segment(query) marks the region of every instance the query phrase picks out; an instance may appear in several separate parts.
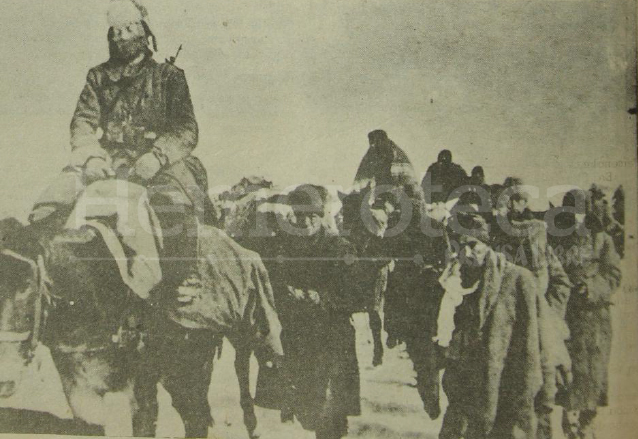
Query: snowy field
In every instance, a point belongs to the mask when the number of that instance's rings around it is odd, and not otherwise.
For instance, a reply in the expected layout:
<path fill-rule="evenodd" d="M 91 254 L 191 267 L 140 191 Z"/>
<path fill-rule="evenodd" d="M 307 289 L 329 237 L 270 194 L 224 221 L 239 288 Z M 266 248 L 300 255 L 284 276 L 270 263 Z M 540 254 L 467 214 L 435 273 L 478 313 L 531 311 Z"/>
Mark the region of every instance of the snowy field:
<path fill-rule="evenodd" d="M 388 439 L 393 438 L 422 439 L 436 439 L 441 425 L 441 418 L 431 421 L 424 411 L 416 390 L 412 364 L 402 346 L 386 351 L 383 366 L 372 368 L 372 340 L 365 313 L 354 317 L 357 332 L 358 350 L 362 384 L 362 416 L 350 418 L 350 431 L 348 438 Z M 635 317 L 638 303 L 636 286 L 628 285 L 620 289 L 615 295 L 614 322 L 614 341 L 611 370 L 611 406 L 600 411 L 598 429 L 598 438 L 626 439 L 632 436 L 618 435 L 618 414 L 630 419 L 637 417 L 636 403 L 628 404 L 623 402 L 631 399 L 636 400 L 635 367 L 630 358 L 637 358 Z M 40 372 L 26 383 L 19 395 L 11 400 L 11 406 L 47 412 L 56 416 L 44 415 L 31 418 L 31 422 L 25 422 L 23 414 L 15 410 L 0 409 L 0 431 L 4 432 L 21 430 L 42 433 L 55 433 L 72 432 L 69 420 L 60 420 L 70 416 L 57 374 L 46 349 L 42 347 L 37 354 L 41 363 Z M 213 374 L 209 397 L 216 426 L 208 432 L 210 437 L 222 439 L 247 439 L 239 403 L 239 392 L 233 366 L 234 352 L 227 342 L 221 359 L 217 360 Z M 314 433 L 304 431 L 299 424 L 282 424 L 276 411 L 256 408 L 262 439 L 314 439 Z M 162 437 L 183 437 L 184 431 L 180 418 L 172 407 L 167 393 L 160 388 L 160 406 L 158 435 Z M 560 413 L 557 409 L 554 417 L 557 439 L 563 438 L 560 428 Z M 253 359 L 252 377 L 253 393 L 256 379 L 256 364 Z M 441 408 L 445 409 L 446 401 L 443 395 Z M 0 403 L 7 407 L 8 400 Z"/>

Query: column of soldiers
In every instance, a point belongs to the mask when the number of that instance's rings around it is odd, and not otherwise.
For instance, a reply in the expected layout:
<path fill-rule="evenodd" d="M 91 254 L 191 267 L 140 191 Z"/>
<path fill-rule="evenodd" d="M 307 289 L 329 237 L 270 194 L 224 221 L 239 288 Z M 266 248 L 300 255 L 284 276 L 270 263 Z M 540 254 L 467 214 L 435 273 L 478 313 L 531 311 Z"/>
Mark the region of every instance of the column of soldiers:
<path fill-rule="evenodd" d="M 549 418 L 556 403 L 565 407 L 564 428 L 570 438 L 591 438 L 596 408 L 607 404 L 607 368 L 611 338 L 610 297 L 620 281 L 619 257 L 608 231 L 621 229 L 621 208 L 609 217 L 604 195 L 598 189 L 570 191 L 565 197 L 561 212 L 549 227 L 528 209 L 529 195 L 520 179 L 508 179 L 501 189 L 486 185 L 482 167 L 475 167 L 469 177 L 447 149 L 441 152 L 436 163 L 429 167 L 421 185 L 407 156 L 381 129 L 369 133 L 370 147 L 355 176 L 355 187 L 390 187 L 386 194 L 376 193 L 389 218 L 408 211 L 424 216 L 426 206 L 450 201 L 458 191 L 460 196 L 442 240 L 423 240 L 432 255 L 441 256 L 440 245 L 453 252 L 455 263 L 445 265 L 443 258 L 429 261 L 416 275 L 412 265 L 398 261 L 388 279 L 387 327 L 390 346 L 405 340 L 417 373 L 418 388 L 428 414 L 439 417 L 439 369 L 445 368 L 443 386 L 449 401 L 440 438 L 551 438 Z M 68 213 L 82 187 L 105 178 L 127 179 L 147 186 L 163 230 L 179 229 L 181 233 L 166 233 L 161 269 L 167 278 L 163 289 L 169 293 L 196 280 L 193 264 L 183 262 L 195 260 L 196 222 L 212 223 L 214 214 L 207 194 L 206 170 L 192 152 L 198 141 L 198 130 L 184 73 L 170 61 L 158 64 L 153 58 L 157 42 L 151 30 L 147 10 L 134 0 L 113 0 L 109 8 L 109 60 L 90 70 L 71 123 L 72 162 L 37 202 L 29 221 L 47 228 Z M 305 306 L 282 306 L 283 340 L 288 355 L 282 421 L 296 419 L 320 439 L 338 439 L 348 434 L 347 417 L 360 414 L 359 375 L 351 313 L 361 311 L 362 289 L 352 282 L 354 265 L 348 258 L 363 251 L 331 229 L 325 208 L 327 195 L 320 186 L 297 188 L 289 197 L 297 222 L 302 232 L 294 245 L 296 259 L 284 267 L 288 297 Z M 413 228 L 411 234 L 396 241 L 400 250 L 411 250 L 421 239 Z M 387 265 L 372 264 L 370 278 L 389 275 Z M 453 322 L 448 337 L 439 322 Z M 409 205 L 395 201 L 405 194 Z M 428 290 L 415 302 L 419 290 Z"/>
<path fill-rule="evenodd" d="M 447 316 L 454 328 L 442 353 L 443 383 L 449 402 L 439 438 L 552 438 L 551 414 L 557 404 L 564 408 L 563 429 L 569 439 L 594 437 L 593 423 L 598 407 L 608 405 L 608 367 L 611 344 L 610 297 L 621 281 L 619 253 L 622 249 L 622 187 L 616 191 L 613 216 L 602 190 L 594 185 L 588 190 L 573 189 L 565 195 L 561 207 L 545 212 L 532 212 L 529 207 L 531 195 L 521 179 L 511 176 L 501 185 L 487 186 L 482 167 L 476 166 L 469 177 L 461 166 L 453 162 L 451 151 L 443 150 L 434 164 L 429 167 L 422 182 L 422 195 L 427 203 L 444 203 L 455 200 L 448 226 L 449 250 L 457 256 L 455 268 L 460 275 L 461 285 L 446 285 L 446 275 L 438 279 L 446 291 L 440 303 L 438 323 L 445 322 L 444 300 L 455 300 L 453 315 Z M 391 290 L 393 284 L 405 284 L 405 274 L 399 273 L 401 280 L 393 282 L 392 272 L 388 284 L 386 312 L 404 321 L 412 305 L 398 311 L 387 308 L 396 292 Z M 386 316 L 389 339 L 410 339 L 410 333 L 394 334 L 396 323 Z M 394 155 L 400 163 L 399 169 L 412 169 L 402 150 Z M 432 416 L 432 398 L 421 392 L 427 412 Z M 419 380 L 419 363 L 424 360 L 411 354 Z M 422 280 L 426 288 L 435 289 L 425 275 Z M 396 179 L 391 184 L 402 185 L 406 180 Z M 422 311 L 421 318 L 432 318 Z M 392 142 L 392 150 L 401 150 Z M 411 186 L 405 192 L 412 194 Z"/>

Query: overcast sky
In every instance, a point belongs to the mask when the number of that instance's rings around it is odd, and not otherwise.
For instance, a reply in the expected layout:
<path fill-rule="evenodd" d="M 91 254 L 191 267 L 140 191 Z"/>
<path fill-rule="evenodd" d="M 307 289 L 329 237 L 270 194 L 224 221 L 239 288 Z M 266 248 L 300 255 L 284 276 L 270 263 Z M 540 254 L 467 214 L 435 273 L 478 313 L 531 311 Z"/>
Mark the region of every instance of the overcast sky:
<path fill-rule="evenodd" d="M 630 54 L 635 53 L 633 26 L 631 2 L 624 0 L 584 1 L 447 0 L 409 1 L 352 0 L 293 1 L 147 0 L 152 28 L 159 40 L 159 61 L 174 53 L 181 42 L 185 46 L 176 63 L 186 71 L 202 136 L 196 152 L 208 169 L 211 186 L 235 184 L 244 175 L 263 175 L 282 186 L 307 182 L 348 186 L 367 147 L 367 132 L 381 127 L 409 156 L 421 175 L 443 147 L 449 149 L 468 172 L 477 163 L 485 167 L 488 182 L 500 182 L 508 175 L 519 175 L 528 183 L 544 187 L 560 184 L 588 185 L 605 179 L 611 170 L 614 186 L 628 169 L 606 169 L 599 164 L 608 160 L 634 161 L 635 120 L 626 113 L 635 96 Z M 105 0 L 3 0 L 0 31 L 0 133 L 0 214 L 24 214 L 45 185 L 68 160 L 68 126 L 88 68 L 107 60 Z M 597 166 L 582 162 L 599 160 Z"/>

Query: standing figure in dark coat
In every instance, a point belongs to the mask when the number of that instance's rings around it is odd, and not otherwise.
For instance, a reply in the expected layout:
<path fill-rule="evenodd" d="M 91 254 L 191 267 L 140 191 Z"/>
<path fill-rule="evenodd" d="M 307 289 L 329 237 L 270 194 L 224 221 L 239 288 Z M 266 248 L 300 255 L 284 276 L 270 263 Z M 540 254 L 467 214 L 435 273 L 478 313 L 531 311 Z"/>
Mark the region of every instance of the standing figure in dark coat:
<path fill-rule="evenodd" d="M 354 181 L 354 190 L 361 190 L 367 186 L 376 187 L 384 191 L 390 191 L 394 189 L 401 189 L 405 195 L 412 199 L 422 199 L 422 195 L 413 166 L 405 152 L 390 139 L 384 130 L 374 130 L 368 134 L 369 143 L 370 147 L 363 158 L 357 171 Z"/>
<path fill-rule="evenodd" d="M 351 313 L 361 311 L 366 299 L 362 296 L 358 281 L 355 247 L 343 238 L 331 233 L 326 221 L 325 202 L 327 195 L 325 188 L 312 185 L 303 185 L 294 190 L 288 197 L 296 218 L 296 236 L 289 236 L 290 242 L 286 247 L 286 259 L 274 282 L 286 285 L 287 291 L 279 292 L 276 299 L 283 327 L 282 340 L 286 359 L 284 369 L 290 383 L 287 408 L 299 421 L 305 429 L 314 430 L 318 439 L 337 439 L 347 435 L 348 427 L 347 417 L 360 415 L 360 387 L 358 363 L 356 353 L 355 330 L 351 322 Z"/>
<path fill-rule="evenodd" d="M 158 63 L 153 58 L 152 46 L 156 51 L 156 39 L 149 28 L 147 10 L 136 0 L 111 0 L 108 12 L 108 38 L 110 57 L 107 61 L 89 70 L 70 125 L 70 136 L 72 151 L 71 162 L 55 182 L 42 194 L 30 216 L 30 222 L 45 223 L 53 217 L 67 215 L 79 193 L 88 185 L 97 180 L 116 177 L 133 181 L 145 185 L 163 231 L 165 253 L 180 263 L 163 261 L 163 269 L 172 277 L 171 282 L 178 285 L 192 274 L 192 267 L 183 261 L 195 259 L 197 221 L 211 224 L 212 204 L 207 194 L 208 185 L 206 172 L 200 160 L 191 154 L 198 142 L 198 128 L 184 72 L 171 62 Z"/>
<path fill-rule="evenodd" d="M 621 282 L 620 260 L 610 236 L 605 232 L 598 216 L 592 213 L 590 193 L 580 190 L 573 190 L 566 194 L 563 200 L 563 207 L 567 209 L 556 219 L 562 230 L 572 230 L 567 236 L 557 237 L 555 249 L 563 261 L 563 265 L 574 287 L 567 307 L 566 318 L 572 337 L 567 344 L 572 361 L 573 382 L 569 389 L 558 400 L 565 409 L 563 423 L 566 435 L 571 439 L 582 438 L 593 439 L 593 423 L 598 407 L 608 405 L 608 373 L 612 336 L 611 313 L 611 297 Z"/>
<path fill-rule="evenodd" d="M 421 184 L 427 203 L 446 202 L 453 191 L 459 187 L 468 184 L 468 177 L 466 171 L 459 165 L 452 161 L 452 153 L 448 150 L 442 150 L 438 156 L 437 162 L 433 163 L 427 170 Z"/>
<path fill-rule="evenodd" d="M 531 272 L 507 261 L 505 256 L 490 249 L 487 244 L 489 238 L 485 221 L 478 216 L 471 216 L 464 224 L 463 233 L 452 232 L 451 238 L 459 252 L 456 264 L 452 263 L 439 280 L 445 291 L 439 314 L 436 340 L 443 346 L 448 346 L 446 368 L 443 379 L 443 387 L 449 401 L 439 438 L 491 439 L 536 438 L 535 398 L 542 385 L 542 374 L 537 305 L 537 284 Z"/>
<path fill-rule="evenodd" d="M 386 236 L 381 241 L 386 252 L 395 259 L 393 271 L 389 274 L 384 309 L 384 322 L 387 333 L 387 344 L 391 348 L 404 341 L 406 350 L 409 355 L 416 373 L 416 386 L 426 412 L 432 420 L 440 416 L 440 350 L 432 340 L 436 332 L 436 316 L 443 291 L 437 280 L 445 264 L 445 259 L 448 252 L 448 242 L 444 224 L 428 216 L 424 207 L 414 203 L 411 220 L 403 232 L 395 236 Z M 423 225 L 427 225 L 429 229 L 424 233 Z M 389 230 L 396 225 L 390 223 Z"/>
<path fill-rule="evenodd" d="M 610 202 L 607 188 L 593 184 L 589 190 L 591 201 L 592 214 L 596 216 L 598 220 L 603 226 L 604 230 L 612 239 L 617 253 L 622 257 L 624 253 L 624 226 L 615 218 L 617 216 L 613 210 L 615 207 L 619 207 L 619 203 L 614 201 L 613 206 Z M 618 190 L 614 193 L 614 197 L 618 194 Z"/>
<path fill-rule="evenodd" d="M 483 186 L 485 183 L 485 179 L 484 170 L 482 166 L 476 166 L 471 170 L 471 174 L 469 180 L 469 184 L 479 186 Z"/>

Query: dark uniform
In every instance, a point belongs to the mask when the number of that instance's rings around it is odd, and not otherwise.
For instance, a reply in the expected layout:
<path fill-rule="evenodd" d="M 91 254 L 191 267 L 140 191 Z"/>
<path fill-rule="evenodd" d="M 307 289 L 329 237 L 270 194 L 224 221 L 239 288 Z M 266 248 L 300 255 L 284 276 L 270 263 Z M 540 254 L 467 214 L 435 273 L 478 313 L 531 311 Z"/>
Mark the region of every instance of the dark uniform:
<path fill-rule="evenodd" d="M 438 161 L 429 166 L 421 183 L 427 202 L 431 203 L 440 202 L 446 202 L 454 190 L 464 185 L 468 184 L 468 176 L 464 169 L 459 165 L 453 162 L 450 151 L 444 150 L 439 155 Z"/>

